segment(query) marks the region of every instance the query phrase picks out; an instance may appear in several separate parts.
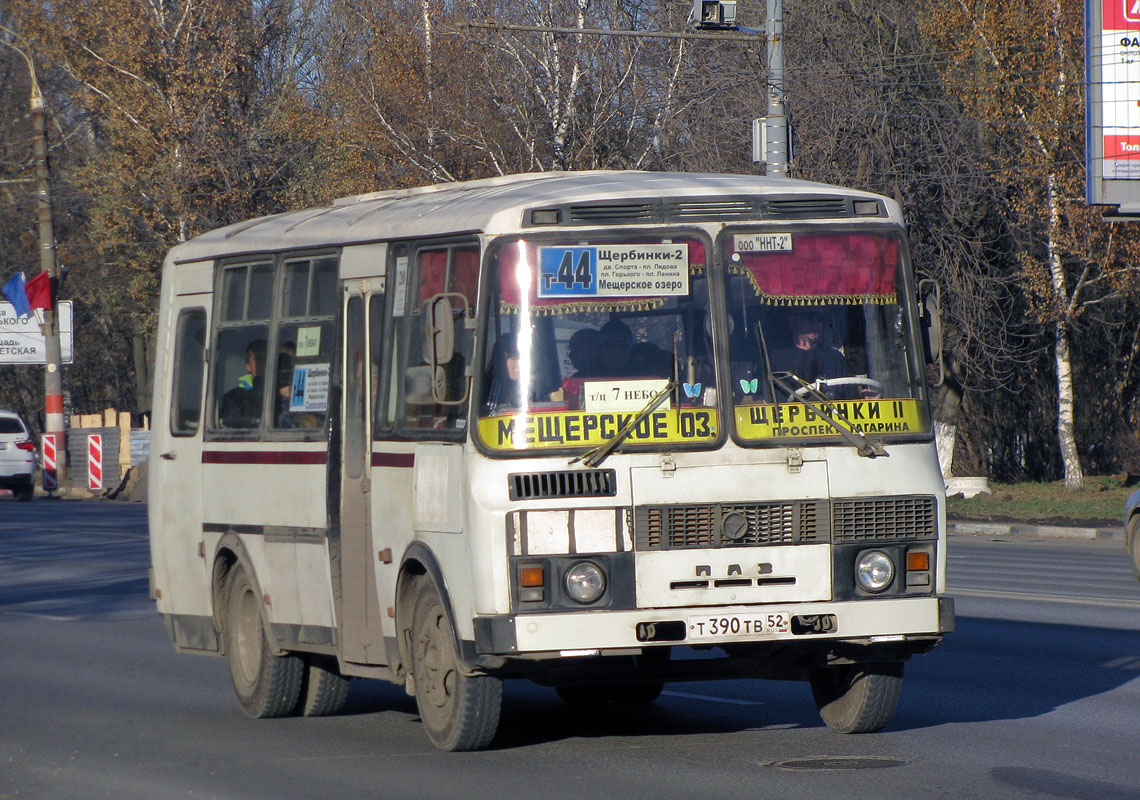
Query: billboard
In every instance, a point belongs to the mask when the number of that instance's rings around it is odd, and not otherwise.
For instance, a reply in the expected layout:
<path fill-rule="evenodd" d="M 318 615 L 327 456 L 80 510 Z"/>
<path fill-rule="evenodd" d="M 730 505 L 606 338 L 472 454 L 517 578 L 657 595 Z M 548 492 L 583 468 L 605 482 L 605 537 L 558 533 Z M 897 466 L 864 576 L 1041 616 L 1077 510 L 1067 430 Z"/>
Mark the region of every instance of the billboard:
<path fill-rule="evenodd" d="M 1088 83 L 1086 97 L 1086 198 L 1089 204 L 1118 206 L 1118 214 L 1140 215 L 1140 0 L 1086 0 L 1086 74 Z"/>
<path fill-rule="evenodd" d="M 34 309 L 31 315 L 18 319 L 11 303 L 0 302 L 0 364 L 23 364 L 42 365 L 46 363 L 46 350 L 45 339 L 42 329 L 43 309 Z M 60 301 L 57 305 L 59 319 L 61 358 L 62 364 L 71 364 L 73 360 L 73 317 L 71 301 Z"/>

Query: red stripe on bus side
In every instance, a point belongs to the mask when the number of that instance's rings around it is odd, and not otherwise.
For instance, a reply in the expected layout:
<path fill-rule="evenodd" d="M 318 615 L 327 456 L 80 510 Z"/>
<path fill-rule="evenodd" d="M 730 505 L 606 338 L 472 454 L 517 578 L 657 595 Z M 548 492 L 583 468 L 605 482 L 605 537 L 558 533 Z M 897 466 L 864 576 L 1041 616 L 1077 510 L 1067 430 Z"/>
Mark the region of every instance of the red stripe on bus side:
<path fill-rule="evenodd" d="M 202 464 L 250 464 L 273 465 L 322 465 L 327 463 L 327 453 L 322 451 L 217 451 L 206 450 L 202 452 Z"/>
<path fill-rule="evenodd" d="M 371 466 L 388 467 L 395 467 L 410 468 L 414 467 L 414 453 L 398 453 L 372 452 Z"/>

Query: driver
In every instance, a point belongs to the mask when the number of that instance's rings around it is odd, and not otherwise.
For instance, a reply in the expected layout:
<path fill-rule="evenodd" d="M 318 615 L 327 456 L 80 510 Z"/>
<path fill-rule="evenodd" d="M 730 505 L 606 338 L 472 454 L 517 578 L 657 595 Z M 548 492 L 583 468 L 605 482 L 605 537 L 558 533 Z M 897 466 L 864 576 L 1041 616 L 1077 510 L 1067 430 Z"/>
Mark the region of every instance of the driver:
<path fill-rule="evenodd" d="M 789 315 L 788 321 L 792 346 L 772 353 L 772 368 L 776 371 L 790 371 L 803 380 L 810 383 L 818 380 L 848 376 L 852 374 L 843 353 L 822 341 L 826 322 L 820 313 L 804 309 L 794 309 Z"/>

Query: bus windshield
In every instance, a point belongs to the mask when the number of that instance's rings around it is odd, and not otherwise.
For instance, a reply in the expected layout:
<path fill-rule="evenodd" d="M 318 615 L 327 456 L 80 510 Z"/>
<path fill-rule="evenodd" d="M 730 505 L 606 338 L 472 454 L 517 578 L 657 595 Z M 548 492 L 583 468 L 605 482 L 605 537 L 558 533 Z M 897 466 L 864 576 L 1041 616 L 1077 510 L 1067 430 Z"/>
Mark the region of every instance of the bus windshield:
<path fill-rule="evenodd" d="M 622 238 L 589 238 L 572 241 L 512 239 L 497 244 L 490 259 L 489 296 L 479 407 L 478 438 L 490 452 L 568 448 L 580 451 L 611 439 L 668 386 L 670 397 L 631 429 L 622 447 L 702 445 L 717 440 L 716 385 L 707 275 L 707 247 L 704 239 L 693 235 L 650 238 L 640 235 Z"/>
<path fill-rule="evenodd" d="M 836 421 L 859 433 L 871 435 L 924 433 L 930 428 L 920 393 L 921 375 L 913 352 L 902 291 L 902 241 L 895 235 L 882 232 L 737 232 L 722 237 L 731 331 L 730 352 L 733 403 L 737 437 L 743 440 L 838 439 L 840 432 L 816 412 L 822 406 Z"/>

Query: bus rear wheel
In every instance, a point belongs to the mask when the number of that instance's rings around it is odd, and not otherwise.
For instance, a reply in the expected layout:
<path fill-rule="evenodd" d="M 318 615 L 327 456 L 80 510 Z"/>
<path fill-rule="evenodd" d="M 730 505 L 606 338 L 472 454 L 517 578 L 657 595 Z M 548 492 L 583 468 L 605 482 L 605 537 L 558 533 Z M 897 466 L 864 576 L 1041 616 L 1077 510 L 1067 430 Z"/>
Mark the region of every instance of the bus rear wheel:
<path fill-rule="evenodd" d="M 808 675 L 814 699 L 824 722 L 832 729 L 842 733 L 867 733 L 879 731 L 888 724 L 894 713 L 901 693 L 903 662 L 874 662 L 872 663 L 813 668 Z"/>
<path fill-rule="evenodd" d="M 235 692 L 246 714 L 255 718 L 269 718 L 289 715 L 297 707 L 301 692 L 304 664 L 299 656 L 288 654 L 277 656 L 272 651 L 264 627 L 260 607 L 261 601 L 243 567 L 235 565 L 225 583 L 225 627 L 224 631 L 226 655 Z"/>
<path fill-rule="evenodd" d="M 336 665 L 335 659 L 323 656 L 313 655 L 305 657 L 304 673 L 297 711 L 305 717 L 328 716 L 339 714 L 345 706 L 349 690 L 350 679 L 341 675 Z"/>
<path fill-rule="evenodd" d="M 447 611 L 433 583 L 425 578 L 420 585 L 413 612 L 411 665 L 417 706 L 429 738 L 440 749 L 450 751 L 476 750 L 489 746 L 497 730 L 501 707 L 502 681 L 494 676 L 465 674 L 456 651 L 454 630 Z"/>

